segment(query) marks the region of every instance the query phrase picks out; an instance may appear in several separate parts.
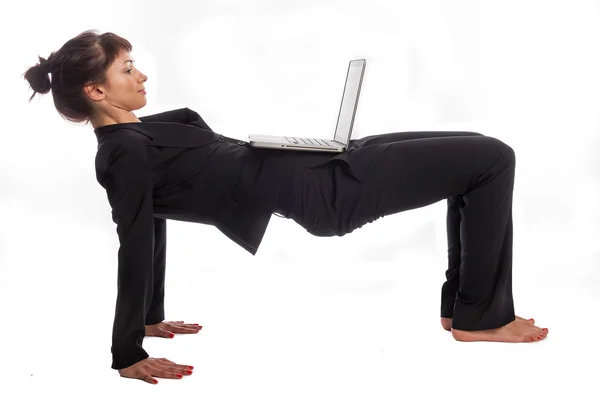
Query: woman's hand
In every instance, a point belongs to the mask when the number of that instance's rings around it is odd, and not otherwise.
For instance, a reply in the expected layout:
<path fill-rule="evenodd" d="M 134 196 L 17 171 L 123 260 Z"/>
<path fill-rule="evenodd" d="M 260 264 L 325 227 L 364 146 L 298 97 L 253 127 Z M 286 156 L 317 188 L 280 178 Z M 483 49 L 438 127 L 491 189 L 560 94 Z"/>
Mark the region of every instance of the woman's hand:
<path fill-rule="evenodd" d="M 173 338 L 175 333 L 188 334 L 197 333 L 203 328 L 197 324 L 186 324 L 182 321 L 174 321 L 172 322 L 161 322 L 157 324 L 145 326 L 145 336 L 155 336 L 167 338 Z"/>
<path fill-rule="evenodd" d="M 191 375 L 193 367 L 184 365 L 177 364 L 164 358 L 155 358 L 149 357 L 138 362 L 126 368 L 117 370 L 122 377 L 140 379 L 152 384 L 157 384 L 158 381 L 152 377 L 168 378 L 173 379 L 180 379 L 185 375 Z"/>

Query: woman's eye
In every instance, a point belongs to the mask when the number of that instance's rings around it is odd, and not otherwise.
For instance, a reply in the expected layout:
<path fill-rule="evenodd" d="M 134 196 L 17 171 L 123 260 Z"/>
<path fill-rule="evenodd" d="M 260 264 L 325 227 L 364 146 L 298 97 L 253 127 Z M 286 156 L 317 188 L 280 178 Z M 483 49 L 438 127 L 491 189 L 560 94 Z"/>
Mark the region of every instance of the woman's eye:
<path fill-rule="evenodd" d="M 133 69 L 130 69 L 125 72 L 127 73 L 131 73 L 129 72 Z"/>

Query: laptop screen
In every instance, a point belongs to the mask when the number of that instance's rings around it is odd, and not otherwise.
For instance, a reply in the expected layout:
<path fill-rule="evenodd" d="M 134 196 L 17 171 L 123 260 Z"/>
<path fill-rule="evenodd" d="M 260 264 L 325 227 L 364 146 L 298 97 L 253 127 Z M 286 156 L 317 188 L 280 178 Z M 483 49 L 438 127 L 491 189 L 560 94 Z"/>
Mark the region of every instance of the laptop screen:
<path fill-rule="evenodd" d="M 365 65 L 365 59 L 359 59 L 350 61 L 339 113 L 334 138 L 334 140 L 345 145 L 349 144 L 349 140 L 352 129 L 360 91 Z"/>

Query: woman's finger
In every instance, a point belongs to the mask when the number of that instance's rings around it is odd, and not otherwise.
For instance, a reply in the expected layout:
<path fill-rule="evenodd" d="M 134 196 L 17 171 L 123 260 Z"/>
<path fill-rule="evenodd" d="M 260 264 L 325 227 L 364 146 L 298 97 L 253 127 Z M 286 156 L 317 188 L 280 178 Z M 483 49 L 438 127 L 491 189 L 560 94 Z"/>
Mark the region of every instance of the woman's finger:
<path fill-rule="evenodd" d="M 196 333 L 202 328 L 193 327 L 173 326 L 174 327 L 170 327 L 169 330 L 170 331 L 174 333 Z"/>
<path fill-rule="evenodd" d="M 151 375 L 156 377 L 174 379 L 178 379 L 182 378 L 182 374 L 170 371 L 171 367 L 172 366 L 160 366 L 156 367 L 151 367 L 150 370 Z"/>
<path fill-rule="evenodd" d="M 158 383 L 158 380 L 154 379 L 150 374 L 145 374 L 141 379 L 153 385 Z"/>
<path fill-rule="evenodd" d="M 165 324 L 169 325 L 170 324 L 176 324 L 193 325 L 199 325 L 196 323 L 186 323 L 183 321 L 164 321 L 158 324 Z"/>
<path fill-rule="evenodd" d="M 165 328 L 160 328 L 152 335 L 167 338 L 172 338 L 171 335 L 171 334 L 175 335 L 171 332 L 172 328 L 167 327 Z"/>
<path fill-rule="evenodd" d="M 158 380 L 154 379 L 150 374 L 144 374 L 141 379 L 145 381 L 150 384 L 154 385 L 158 384 Z"/>
<path fill-rule="evenodd" d="M 154 362 L 154 367 L 157 367 L 166 369 L 176 373 L 185 374 L 187 370 L 192 370 L 193 366 L 178 364 L 165 358 L 156 359 L 155 357 Z"/>
<path fill-rule="evenodd" d="M 158 358 L 157 360 L 156 358 L 156 363 L 162 366 L 163 365 L 167 366 L 168 365 L 175 365 L 176 363 L 169 360 L 165 358 Z"/>
<path fill-rule="evenodd" d="M 162 329 L 167 329 L 171 331 L 184 328 L 185 329 L 200 329 L 203 327 L 201 326 L 190 324 L 168 324 L 160 327 L 164 328 Z"/>

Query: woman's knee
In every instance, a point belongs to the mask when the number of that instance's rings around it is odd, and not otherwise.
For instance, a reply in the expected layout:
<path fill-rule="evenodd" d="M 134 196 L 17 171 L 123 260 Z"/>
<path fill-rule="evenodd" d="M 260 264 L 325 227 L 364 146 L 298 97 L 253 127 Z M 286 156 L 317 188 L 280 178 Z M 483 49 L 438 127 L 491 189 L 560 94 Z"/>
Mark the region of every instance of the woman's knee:
<path fill-rule="evenodd" d="M 514 149 L 509 145 L 499 139 L 494 137 L 490 137 L 494 142 L 504 158 L 511 164 L 515 164 L 516 160 L 516 155 Z"/>

